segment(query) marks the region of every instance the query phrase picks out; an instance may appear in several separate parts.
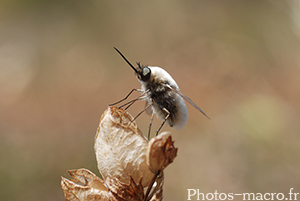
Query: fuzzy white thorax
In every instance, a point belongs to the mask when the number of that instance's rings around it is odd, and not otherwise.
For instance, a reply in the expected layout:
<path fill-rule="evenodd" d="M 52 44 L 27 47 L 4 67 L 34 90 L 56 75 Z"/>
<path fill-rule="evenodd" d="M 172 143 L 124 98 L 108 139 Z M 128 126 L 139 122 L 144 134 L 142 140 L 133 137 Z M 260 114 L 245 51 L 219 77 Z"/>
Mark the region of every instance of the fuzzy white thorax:
<path fill-rule="evenodd" d="M 156 79 L 160 79 L 164 81 L 168 81 L 170 86 L 174 88 L 175 89 L 179 90 L 179 88 L 176 82 L 175 81 L 168 72 L 163 69 L 159 67 L 156 67 L 148 66 L 150 69 L 152 74 Z"/>
<path fill-rule="evenodd" d="M 176 128 L 181 128 L 185 125 L 187 118 L 187 108 L 184 99 L 177 93 L 173 91 L 172 92 L 173 96 L 176 101 L 175 104 L 176 104 L 177 112 L 176 116 L 177 116 L 176 120 L 172 126 Z M 168 72 L 159 67 L 147 66 L 150 68 L 151 72 L 151 77 L 152 75 L 154 79 L 164 82 L 162 83 L 168 83 L 168 85 L 174 89 L 179 91 L 179 87 L 175 81 Z M 152 110 L 156 115 L 159 119 L 164 120 L 165 118 L 164 114 L 158 105 L 154 102 L 153 103 Z M 146 82 L 144 82 L 140 80 L 140 81 L 142 85 L 142 89 L 144 92 L 147 91 L 146 84 Z M 151 91 L 147 95 L 146 99 L 149 103 L 152 102 L 150 98 Z"/>

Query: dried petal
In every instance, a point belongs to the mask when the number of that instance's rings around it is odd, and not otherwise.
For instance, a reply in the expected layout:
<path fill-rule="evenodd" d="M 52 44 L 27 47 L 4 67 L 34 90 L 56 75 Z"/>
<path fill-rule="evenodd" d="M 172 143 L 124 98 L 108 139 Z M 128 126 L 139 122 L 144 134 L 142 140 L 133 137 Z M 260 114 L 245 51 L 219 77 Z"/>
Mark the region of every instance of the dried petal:
<path fill-rule="evenodd" d="M 69 171 L 70 175 L 74 178 L 73 180 L 69 180 L 63 177 L 62 176 L 61 184 L 64 194 L 66 201 L 94 201 L 98 200 L 109 201 L 116 201 L 118 200 L 106 187 L 103 180 L 102 180 L 94 174 L 88 170 L 84 169 L 79 169 L 77 170 L 73 170 Z"/>
<path fill-rule="evenodd" d="M 95 139 L 95 143 L 94 146 L 99 170 L 105 180 L 110 179 L 116 179 L 122 183 L 129 185 L 132 178 L 136 185 L 141 182 L 142 186 L 144 187 L 148 186 L 154 175 L 150 170 L 147 163 L 147 157 L 148 141 L 143 137 L 131 115 L 122 109 L 114 107 L 109 107 L 102 115 Z"/>
<path fill-rule="evenodd" d="M 73 182 L 80 183 L 84 186 L 89 186 L 93 188 L 103 190 L 107 190 L 107 189 L 103 180 L 98 177 L 90 171 L 86 169 L 78 169 L 74 170 L 69 170 L 68 173 L 74 178 Z"/>
<path fill-rule="evenodd" d="M 151 170 L 155 173 L 156 173 L 165 169 L 169 164 L 173 162 L 177 154 L 177 148 L 174 147 L 174 143 L 172 140 L 171 134 L 168 132 L 164 132 L 154 138 L 151 139 L 148 145 L 148 156 L 147 161 Z"/>
<path fill-rule="evenodd" d="M 110 190 L 118 200 L 123 200 L 128 201 L 126 200 L 135 201 L 140 201 L 144 200 L 144 191 L 143 187 L 140 183 L 138 184 L 137 185 L 131 177 L 130 183 L 128 185 L 123 183 L 116 179 L 107 179 L 106 182 L 110 188 Z"/>

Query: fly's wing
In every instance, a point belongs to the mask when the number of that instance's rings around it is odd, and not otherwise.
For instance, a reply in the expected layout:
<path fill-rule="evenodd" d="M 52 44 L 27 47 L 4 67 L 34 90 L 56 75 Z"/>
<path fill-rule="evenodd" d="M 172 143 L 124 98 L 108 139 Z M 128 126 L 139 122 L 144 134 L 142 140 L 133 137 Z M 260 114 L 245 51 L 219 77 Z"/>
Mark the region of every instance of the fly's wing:
<path fill-rule="evenodd" d="M 181 96 L 181 97 L 189 103 L 199 111 L 206 117 L 209 119 L 210 119 L 204 112 L 201 108 L 200 108 L 188 97 L 181 92 L 179 90 L 175 89 L 169 85 L 167 85 L 169 89 L 170 89 Z"/>

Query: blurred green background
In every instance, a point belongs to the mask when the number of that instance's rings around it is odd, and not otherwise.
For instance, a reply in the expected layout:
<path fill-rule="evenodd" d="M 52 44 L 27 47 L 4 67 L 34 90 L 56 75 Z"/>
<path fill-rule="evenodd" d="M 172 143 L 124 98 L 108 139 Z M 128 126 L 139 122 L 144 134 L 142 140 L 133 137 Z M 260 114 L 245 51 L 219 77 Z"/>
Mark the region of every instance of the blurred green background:
<path fill-rule="evenodd" d="M 175 144 L 179 149 L 178 156 L 165 173 L 164 200 L 187 200 L 187 188 L 199 189 L 205 193 L 212 193 L 216 190 L 221 193 L 267 192 L 288 193 L 290 188 L 294 188 L 294 192 L 300 192 L 300 160 L 299 156 L 300 130 L 300 5 L 298 1 L 169 1 L 111 1 L 89 0 L 85 1 L 63 0 L 1 0 L 0 5 L 0 168 L 0 200 L 30 201 L 41 200 L 48 201 L 64 199 L 60 184 L 60 176 L 68 177 L 66 170 L 84 167 L 99 175 L 92 145 L 101 114 L 109 104 L 121 99 L 132 89 L 141 87 L 131 69 L 114 50 L 114 46 L 118 47 L 131 62 L 139 61 L 143 64 L 162 67 L 172 75 L 183 92 L 202 108 L 212 119 L 208 119 L 188 104 L 189 118 L 184 129 L 177 131 L 166 126 L 162 129 L 172 131 Z M 143 113 L 137 121 L 142 131 L 146 133 L 150 117 Z M 137 103 L 129 110 L 134 116 L 143 108 L 144 103 Z M 154 129 L 159 127 L 159 120 L 154 120 Z"/>

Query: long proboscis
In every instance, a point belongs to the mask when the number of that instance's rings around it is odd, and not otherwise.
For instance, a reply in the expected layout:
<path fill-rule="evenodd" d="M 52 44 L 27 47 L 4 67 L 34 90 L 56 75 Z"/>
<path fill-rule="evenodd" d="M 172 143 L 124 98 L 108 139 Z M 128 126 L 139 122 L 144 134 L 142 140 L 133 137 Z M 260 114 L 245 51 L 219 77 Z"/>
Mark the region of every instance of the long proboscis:
<path fill-rule="evenodd" d="M 136 73 L 138 73 L 137 69 L 133 66 L 121 52 L 115 47 L 114 48 L 121 56 L 129 65 L 135 72 Z"/>

